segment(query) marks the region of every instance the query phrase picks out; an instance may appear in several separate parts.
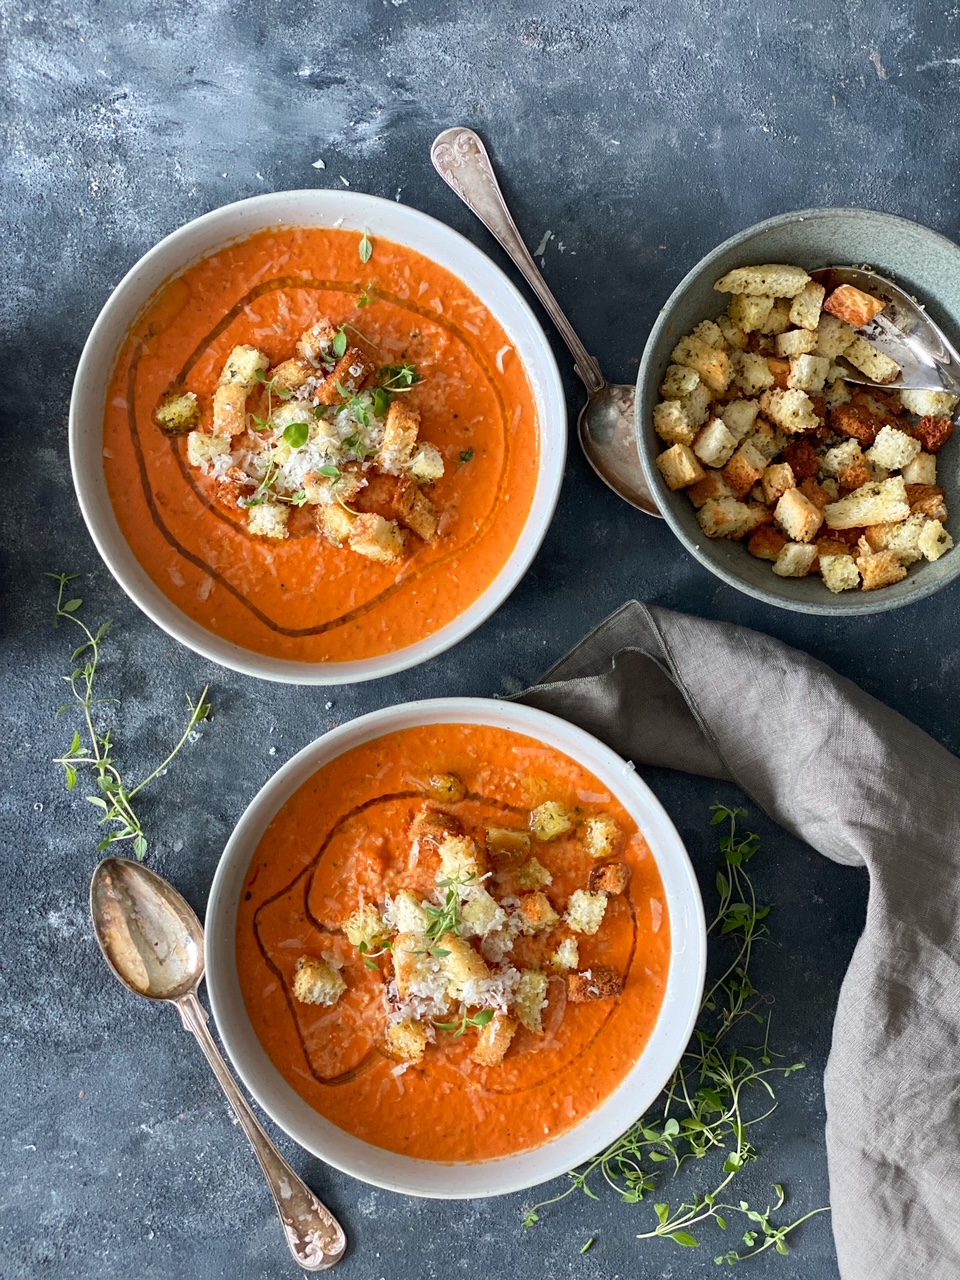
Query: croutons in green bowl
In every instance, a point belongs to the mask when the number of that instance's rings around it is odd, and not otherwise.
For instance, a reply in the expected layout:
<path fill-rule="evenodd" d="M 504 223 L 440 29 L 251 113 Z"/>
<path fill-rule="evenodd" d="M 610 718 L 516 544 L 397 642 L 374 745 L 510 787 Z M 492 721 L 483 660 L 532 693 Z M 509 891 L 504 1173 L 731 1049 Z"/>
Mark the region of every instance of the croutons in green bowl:
<path fill-rule="evenodd" d="M 637 442 L 648 484 L 673 532 L 700 562 L 727 583 L 766 603 L 813 614 L 861 615 L 895 608 L 928 596 L 960 575 L 960 555 L 949 534 L 949 513 L 960 505 L 959 443 L 948 438 L 955 401 L 931 392 L 874 392 L 843 381 L 876 352 L 830 309 L 830 295 L 807 276 L 821 268 L 866 263 L 915 297 L 954 344 L 960 340 L 960 247 L 928 228 L 888 213 L 852 208 L 824 208 L 779 215 L 736 234 L 702 259 L 674 290 L 651 331 L 637 377 Z"/>

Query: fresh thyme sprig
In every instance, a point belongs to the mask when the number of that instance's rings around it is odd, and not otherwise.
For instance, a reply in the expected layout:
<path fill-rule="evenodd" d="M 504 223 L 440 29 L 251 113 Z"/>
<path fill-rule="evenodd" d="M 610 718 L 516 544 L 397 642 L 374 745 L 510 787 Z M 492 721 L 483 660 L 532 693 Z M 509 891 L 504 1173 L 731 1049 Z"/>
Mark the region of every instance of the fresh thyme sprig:
<path fill-rule="evenodd" d="M 184 746 L 198 724 L 210 716 L 206 686 L 195 704 L 189 697 L 190 717 L 184 732 L 174 748 L 158 766 L 135 786 L 128 785 L 113 756 L 114 746 L 111 729 L 99 729 L 97 708 L 107 704 L 120 704 L 118 699 L 98 696 L 96 686 L 102 643 L 111 625 L 108 620 L 93 632 L 78 615 L 84 601 L 79 598 L 65 599 L 68 585 L 77 579 L 77 574 L 47 573 L 58 585 L 54 625 L 68 621 L 79 628 L 85 638 L 72 655 L 72 663 L 83 662 L 63 678 L 70 686 L 72 701 L 59 708 L 58 715 L 79 706 L 88 741 L 85 745 L 80 730 L 75 730 L 69 750 L 53 762 L 63 767 L 68 791 L 76 788 L 81 770 L 92 770 L 99 794 L 86 796 L 88 802 L 103 812 L 98 825 L 109 828 L 96 849 L 101 852 L 118 843 L 132 841 L 134 855 L 141 861 L 148 851 L 148 841 L 134 803 L 137 796 L 166 769 Z"/>
<path fill-rule="evenodd" d="M 462 1037 L 468 1028 L 474 1027 L 481 1028 L 489 1024 L 495 1014 L 495 1010 L 491 1008 L 480 1009 L 475 1015 L 469 1015 L 466 1005 L 461 1005 L 461 1016 L 460 1021 L 451 1023 L 434 1021 L 433 1026 L 442 1031 L 452 1033 L 454 1038 Z"/>
<path fill-rule="evenodd" d="M 776 1066 L 769 1046 L 770 1018 L 757 1009 L 762 1000 L 753 985 L 749 971 L 755 943 L 770 934 L 764 922 L 771 908 L 757 904 L 755 889 L 744 867 L 760 848 L 757 835 L 738 836 L 737 822 L 747 811 L 714 804 L 712 825 L 728 824 L 719 844 L 723 860 L 716 881 L 720 902 L 708 933 L 735 943 L 735 955 L 705 993 L 695 1034 L 656 1108 L 587 1165 L 570 1173 L 570 1185 L 560 1194 L 531 1208 L 523 1222 L 528 1227 L 539 1221 L 539 1211 L 578 1191 L 597 1199 L 593 1184 L 597 1179 L 619 1194 L 624 1203 L 638 1203 L 657 1187 L 657 1166 L 670 1165 L 674 1175 L 685 1161 L 715 1154 L 723 1160 L 716 1187 L 672 1209 L 669 1203 L 655 1203 L 656 1225 L 638 1235 L 639 1239 L 667 1238 L 684 1247 L 698 1247 L 700 1242 L 690 1229 L 714 1221 L 724 1231 L 729 1226 L 726 1214 L 739 1215 L 754 1225 L 741 1236 L 747 1252 L 731 1249 L 714 1260 L 730 1266 L 772 1248 L 787 1254 L 786 1237 L 808 1219 L 827 1210 L 820 1208 L 779 1227 L 770 1220 L 786 1201 L 782 1187 L 775 1183 L 776 1201 L 761 1212 L 744 1200 L 729 1204 L 721 1198 L 738 1173 L 758 1155 L 747 1134 L 777 1107 L 771 1079 L 790 1076 L 805 1065 Z M 730 1034 L 746 1021 L 764 1025 L 763 1045 L 749 1046 Z M 748 1104 L 748 1095 L 758 1089 L 764 1099 L 759 1111 Z M 759 1054 L 758 1065 L 749 1054 Z"/>
<path fill-rule="evenodd" d="M 437 887 L 446 891 L 442 905 L 424 904 L 424 909 L 429 921 L 425 934 L 427 945 L 425 949 L 417 954 L 427 954 L 440 958 L 447 957 L 451 953 L 438 945 L 444 936 L 448 934 L 461 935 L 463 924 L 461 909 L 462 896 L 460 890 L 476 883 L 478 879 L 476 873 L 472 873 L 463 878 L 450 877 L 437 881 Z"/>

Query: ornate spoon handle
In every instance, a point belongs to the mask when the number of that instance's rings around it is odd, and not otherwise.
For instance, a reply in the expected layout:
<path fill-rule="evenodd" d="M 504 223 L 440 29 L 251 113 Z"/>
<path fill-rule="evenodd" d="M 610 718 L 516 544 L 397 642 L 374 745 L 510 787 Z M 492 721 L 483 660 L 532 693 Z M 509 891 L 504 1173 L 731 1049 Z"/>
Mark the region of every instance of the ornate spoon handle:
<path fill-rule="evenodd" d="M 218 1049 L 207 1026 L 207 1012 L 192 992 L 175 1002 L 185 1027 L 195 1036 L 251 1143 L 263 1169 L 272 1192 L 290 1250 L 300 1267 L 308 1271 L 323 1271 L 335 1265 L 344 1254 L 347 1242 L 343 1228 L 282 1157 L 256 1118 Z"/>
<path fill-rule="evenodd" d="M 431 158 L 437 171 L 457 195 L 496 238 L 535 292 L 573 356 L 577 372 L 591 395 L 602 389 L 606 382 L 597 362 L 587 351 L 543 279 L 510 214 L 493 170 L 489 156 L 479 136 L 466 127 L 453 127 L 439 134 L 431 147 Z"/>

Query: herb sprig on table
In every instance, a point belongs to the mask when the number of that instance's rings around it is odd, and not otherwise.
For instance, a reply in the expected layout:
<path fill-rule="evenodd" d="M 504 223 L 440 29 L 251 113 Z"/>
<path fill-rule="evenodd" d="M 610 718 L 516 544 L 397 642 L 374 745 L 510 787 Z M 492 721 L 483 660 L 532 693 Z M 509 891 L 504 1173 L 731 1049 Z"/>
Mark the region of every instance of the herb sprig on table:
<path fill-rule="evenodd" d="M 763 999 L 752 984 L 750 967 L 755 943 L 770 935 L 765 921 L 771 908 L 759 904 L 746 865 L 760 847 L 756 834 L 739 835 L 737 824 L 748 812 L 714 804 L 712 825 L 727 824 L 719 843 L 722 859 L 716 882 L 720 902 L 708 934 L 734 944 L 734 954 L 704 996 L 695 1034 L 658 1104 L 621 1137 L 588 1164 L 570 1173 L 570 1185 L 559 1195 L 534 1206 L 525 1216 L 524 1227 L 538 1223 L 541 1211 L 579 1191 L 596 1200 L 595 1184 L 606 1184 L 628 1204 L 638 1204 L 657 1189 L 659 1172 L 677 1173 L 685 1162 L 715 1156 L 720 1165 L 713 1189 L 673 1207 L 666 1201 L 653 1204 L 656 1224 L 638 1234 L 638 1239 L 669 1239 L 684 1247 L 700 1247 L 696 1231 L 712 1223 L 725 1232 L 736 1217 L 746 1226 L 740 1241 L 745 1249 L 732 1248 L 714 1258 L 718 1264 L 734 1265 L 771 1249 L 788 1254 L 787 1237 L 804 1222 L 827 1209 L 818 1208 L 784 1225 L 771 1221 L 786 1201 L 783 1187 L 774 1183 L 775 1200 L 762 1211 L 731 1195 L 730 1186 L 740 1172 L 758 1157 L 749 1132 L 777 1108 L 773 1080 L 802 1071 L 804 1064 L 776 1065 L 769 1045 L 770 1016 L 759 1011 Z M 761 1046 L 743 1044 L 743 1032 L 750 1023 L 764 1028 Z"/>
<path fill-rule="evenodd" d="M 69 749 L 53 762 L 63 767 L 68 790 L 74 791 L 84 770 L 92 772 L 98 794 L 85 796 L 88 802 L 103 813 L 98 824 L 107 831 L 96 847 L 101 852 L 123 842 L 131 842 L 135 856 L 141 861 L 148 852 L 148 841 L 134 803 L 141 792 L 164 772 L 187 742 L 197 725 L 209 717 L 210 709 L 206 686 L 195 704 L 188 696 L 189 720 L 178 742 L 161 763 L 136 785 L 129 784 L 114 756 L 113 730 L 103 729 L 100 708 L 110 704 L 119 705 L 119 699 L 99 696 L 97 681 L 102 644 L 112 624 L 105 621 L 94 633 L 79 615 L 84 601 L 78 597 L 67 598 L 69 584 L 77 579 L 77 574 L 49 573 L 48 577 L 59 583 L 55 613 L 55 627 L 67 621 L 79 629 L 83 639 L 70 658 L 75 667 L 64 679 L 70 687 L 71 700 L 59 709 L 58 714 L 80 709 L 84 733 L 76 729 Z"/>

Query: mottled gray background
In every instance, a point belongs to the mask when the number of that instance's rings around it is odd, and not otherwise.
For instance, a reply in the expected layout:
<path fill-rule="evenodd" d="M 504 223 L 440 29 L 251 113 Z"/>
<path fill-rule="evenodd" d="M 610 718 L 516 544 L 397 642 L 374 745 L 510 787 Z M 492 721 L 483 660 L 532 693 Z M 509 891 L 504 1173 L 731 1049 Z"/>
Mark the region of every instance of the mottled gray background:
<path fill-rule="evenodd" d="M 93 946 L 85 903 L 95 844 L 90 809 L 65 791 L 49 759 L 67 744 L 73 723 L 54 719 L 69 661 L 68 635 L 52 630 L 50 569 L 79 571 L 89 618 L 116 620 L 104 665 L 104 689 L 124 696 L 117 720 L 124 762 L 136 777 L 175 733 L 187 694 L 210 682 L 217 716 L 144 805 L 156 865 L 201 908 L 230 826 L 276 765 L 333 723 L 396 701 L 435 693 L 497 694 L 519 690 L 627 596 L 757 626 L 817 654 L 959 750 L 956 626 L 959 590 L 876 620 L 826 620 L 775 612 L 720 585 L 679 549 L 668 530 L 619 504 L 572 449 L 557 519 L 532 570 L 500 613 L 456 650 L 418 670 L 366 686 L 327 691 L 268 686 L 215 669 L 169 640 L 131 606 L 97 560 L 73 499 L 66 453 L 67 402 L 76 361 L 96 312 L 125 270 L 163 234 L 217 205 L 271 189 L 339 185 L 401 199 L 451 223 L 502 262 L 498 248 L 431 171 L 427 147 L 441 127 L 470 122 L 488 138 L 520 227 L 534 246 L 547 234 L 545 275 L 613 379 L 631 379 L 656 310 L 683 273 L 721 238 L 762 217 L 806 204 L 863 204 L 915 217 L 953 236 L 960 231 L 956 98 L 960 75 L 960 7 L 899 0 L 811 0 L 801 7 L 761 0 L 678 0 L 673 4 L 373 0 L 355 3 L 79 0 L 72 4 L 0 3 L 2 131 L 3 499 L 5 731 L 0 1130 L 0 1276 L 94 1280 L 294 1276 L 257 1169 L 197 1051 L 172 1012 L 140 1005 L 112 981 Z M 720 1232 L 697 1251 L 635 1241 L 649 1210 L 571 1199 L 532 1232 L 519 1227 L 525 1196 L 469 1205 L 406 1201 L 333 1174 L 282 1139 L 283 1150 L 342 1217 L 354 1242 L 342 1278 L 711 1276 Z M 757 873 L 763 895 L 774 902 L 775 943 L 758 958 L 781 1050 L 809 1068 L 781 1088 L 782 1106 L 757 1135 L 763 1156 L 744 1178 L 759 1200 L 780 1180 L 798 1213 L 827 1201 L 821 1080 L 837 988 L 865 912 L 864 876 L 830 865 L 760 821 L 765 847 Z M 724 790 L 699 780 L 648 774 L 689 844 L 710 901 L 714 856 L 706 806 Z M 796 1254 L 752 1262 L 753 1274 L 824 1280 L 837 1276 L 826 1215 L 798 1234 Z M 567 356 L 557 348 L 574 414 L 581 402 Z"/>

